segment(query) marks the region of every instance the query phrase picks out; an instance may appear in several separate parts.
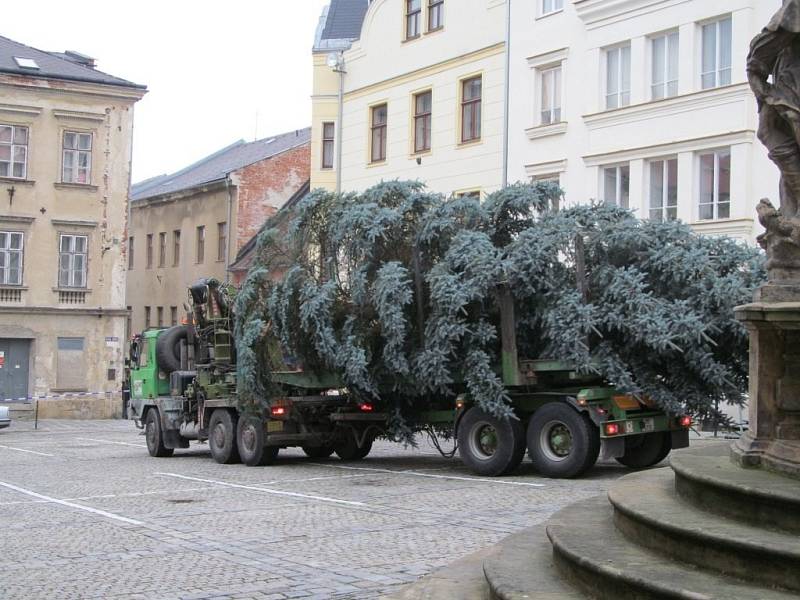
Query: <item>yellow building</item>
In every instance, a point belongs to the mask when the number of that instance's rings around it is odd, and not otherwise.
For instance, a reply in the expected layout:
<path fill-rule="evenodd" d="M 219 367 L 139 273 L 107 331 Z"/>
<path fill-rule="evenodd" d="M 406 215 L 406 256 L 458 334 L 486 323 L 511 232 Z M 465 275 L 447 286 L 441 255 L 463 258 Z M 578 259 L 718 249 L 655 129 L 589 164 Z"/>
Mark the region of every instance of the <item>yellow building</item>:
<path fill-rule="evenodd" d="M 125 303 L 126 251 L 125 246 L 134 104 L 146 93 L 145 87 L 96 71 L 93 59 L 75 52 L 49 53 L 0 37 L 0 400 L 59 395 L 93 394 L 43 402 L 39 416 L 106 416 L 121 410 L 120 393 L 127 312 Z"/>

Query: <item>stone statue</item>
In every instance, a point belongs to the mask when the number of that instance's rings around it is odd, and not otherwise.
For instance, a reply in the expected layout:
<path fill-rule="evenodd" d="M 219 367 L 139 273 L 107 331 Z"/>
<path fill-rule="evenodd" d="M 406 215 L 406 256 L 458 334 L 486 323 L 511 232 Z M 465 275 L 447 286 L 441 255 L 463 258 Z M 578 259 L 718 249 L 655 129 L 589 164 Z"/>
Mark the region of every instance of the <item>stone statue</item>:
<path fill-rule="evenodd" d="M 752 41 L 747 63 L 748 80 L 757 100 L 759 109 L 759 138 L 769 151 L 769 157 L 779 168 L 781 173 L 780 192 L 780 210 L 776 210 L 768 200 L 762 200 L 757 209 L 760 221 L 767 231 L 758 240 L 768 253 L 767 266 L 771 282 L 786 285 L 800 285 L 800 29 L 800 0 L 784 0 L 783 5 L 763 31 Z"/>

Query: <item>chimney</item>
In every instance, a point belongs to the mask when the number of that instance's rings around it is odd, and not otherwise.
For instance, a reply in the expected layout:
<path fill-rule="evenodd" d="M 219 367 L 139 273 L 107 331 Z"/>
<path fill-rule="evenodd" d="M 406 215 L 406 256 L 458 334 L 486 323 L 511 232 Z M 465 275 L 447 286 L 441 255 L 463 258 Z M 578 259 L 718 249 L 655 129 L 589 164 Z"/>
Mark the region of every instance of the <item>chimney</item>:
<path fill-rule="evenodd" d="M 66 50 L 64 53 L 67 58 L 72 61 L 78 64 L 94 69 L 96 66 L 96 59 L 75 51 L 70 50 Z"/>

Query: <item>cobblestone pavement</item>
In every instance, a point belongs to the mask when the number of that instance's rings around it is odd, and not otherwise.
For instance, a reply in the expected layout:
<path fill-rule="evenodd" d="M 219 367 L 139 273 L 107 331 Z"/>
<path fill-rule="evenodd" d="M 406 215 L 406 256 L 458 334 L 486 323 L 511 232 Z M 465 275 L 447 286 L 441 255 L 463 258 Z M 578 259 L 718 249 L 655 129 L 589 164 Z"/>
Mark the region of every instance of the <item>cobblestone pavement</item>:
<path fill-rule="evenodd" d="M 525 527 L 541 522 L 563 505 L 601 492 L 626 471 L 615 463 L 602 463 L 580 480 L 551 480 L 538 477 L 527 461 L 514 476 L 495 479 L 474 477 L 456 460 L 444 459 L 425 443 L 414 449 L 379 441 L 370 456 L 357 463 L 309 460 L 298 450 L 283 450 L 276 465 L 259 468 L 216 464 L 203 444 L 177 453 L 173 458 L 152 459 L 132 421 L 85 422 L 44 421 L 35 432 L 29 422 L 16 422 L 0 433 L 0 573 L 3 581 L 1 595 L 5 600 L 44 598 L 197 599 L 376 598 Z"/>

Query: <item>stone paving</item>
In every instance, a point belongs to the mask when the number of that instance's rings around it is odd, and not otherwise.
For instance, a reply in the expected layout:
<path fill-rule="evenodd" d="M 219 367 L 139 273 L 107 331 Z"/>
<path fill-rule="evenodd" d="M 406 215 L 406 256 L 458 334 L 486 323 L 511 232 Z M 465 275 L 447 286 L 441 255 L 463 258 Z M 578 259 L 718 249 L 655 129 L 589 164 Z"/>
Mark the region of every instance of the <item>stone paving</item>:
<path fill-rule="evenodd" d="M 538 477 L 527 460 L 516 475 L 495 479 L 472 476 L 456 459 L 444 459 L 425 442 L 417 450 L 378 441 L 369 457 L 357 463 L 309 460 L 298 449 L 283 450 L 276 465 L 258 468 L 214 463 L 205 445 L 194 445 L 170 458 L 152 459 L 132 421 L 43 421 L 35 432 L 31 423 L 17 421 L 0 433 L 0 596 L 6 600 L 44 598 L 199 599 L 376 598 L 517 531 L 540 522 L 564 505 L 602 492 L 627 470 L 613 462 L 601 464 L 580 480 L 551 480 Z"/>

